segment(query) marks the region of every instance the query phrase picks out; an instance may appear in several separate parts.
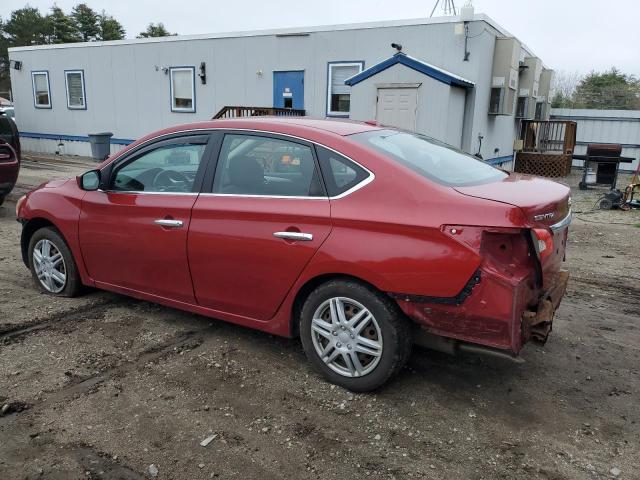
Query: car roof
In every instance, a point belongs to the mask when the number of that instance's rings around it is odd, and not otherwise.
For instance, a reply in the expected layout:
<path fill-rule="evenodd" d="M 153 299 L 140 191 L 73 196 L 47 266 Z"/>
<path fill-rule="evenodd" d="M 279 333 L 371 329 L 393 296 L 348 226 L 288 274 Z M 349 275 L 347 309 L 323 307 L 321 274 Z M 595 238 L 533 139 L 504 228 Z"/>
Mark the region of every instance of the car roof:
<path fill-rule="evenodd" d="M 233 129 L 252 130 L 292 135 L 313 140 L 332 135 L 343 136 L 383 129 L 374 122 L 369 123 L 340 119 L 321 119 L 309 117 L 279 116 L 262 116 L 260 117 L 245 117 L 226 119 L 220 119 L 190 123 L 171 127 L 148 134 L 108 158 L 109 162 L 124 155 L 141 144 L 161 136 L 196 130 L 219 129 Z"/>
<path fill-rule="evenodd" d="M 177 127 L 174 131 L 193 129 L 195 127 L 204 129 L 209 128 L 241 128 L 245 129 L 249 128 L 259 130 L 282 130 L 284 133 L 288 128 L 320 130 L 338 135 L 343 136 L 375 130 L 382 128 L 372 122 L 372 124 L 344 119 L 323 119 L 308 117 L 286 116 L 262 116 L 260 117 L 245 117 L 226 119 L 220 119 L 202 122 L 194 123 Z"/>

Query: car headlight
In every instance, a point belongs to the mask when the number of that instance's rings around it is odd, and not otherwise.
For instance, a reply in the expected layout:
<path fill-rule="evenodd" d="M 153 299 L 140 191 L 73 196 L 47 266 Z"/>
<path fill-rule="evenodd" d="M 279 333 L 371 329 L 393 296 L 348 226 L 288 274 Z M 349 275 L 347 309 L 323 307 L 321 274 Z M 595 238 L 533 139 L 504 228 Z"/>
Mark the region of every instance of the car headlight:
<path fill-rule="evenodd" d="M 17 219 L 18 218 L 20 217 L 19 213 L 22 206 L 26 199 L 26 195 L 24 195 L 17 201 L 15 210 L 16 214 Z"/>

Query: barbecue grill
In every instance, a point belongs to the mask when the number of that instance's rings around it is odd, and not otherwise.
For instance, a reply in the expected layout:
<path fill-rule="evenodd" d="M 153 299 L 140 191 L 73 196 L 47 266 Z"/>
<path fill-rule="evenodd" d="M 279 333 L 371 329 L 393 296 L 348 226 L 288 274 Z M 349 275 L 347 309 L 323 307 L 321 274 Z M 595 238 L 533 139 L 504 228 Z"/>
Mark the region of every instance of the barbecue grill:
<path fill-rule="evenodd" d="M 620 163 L 630 163 L 634 161 L 634 158 L 621 156 L 622 150 L 622 146 L 618 144 L 588 144 L 586 155 L 573 155 L 573 159 L 584 160 L 582 179 L 578 186 L 582 190 L 586 190 L 588 186 L 599 185 L 609 186 L 612 190 L 616 188 L 617 179 Z M 595 181 L 589 172 L 594 166 L 596 169 Z"/>

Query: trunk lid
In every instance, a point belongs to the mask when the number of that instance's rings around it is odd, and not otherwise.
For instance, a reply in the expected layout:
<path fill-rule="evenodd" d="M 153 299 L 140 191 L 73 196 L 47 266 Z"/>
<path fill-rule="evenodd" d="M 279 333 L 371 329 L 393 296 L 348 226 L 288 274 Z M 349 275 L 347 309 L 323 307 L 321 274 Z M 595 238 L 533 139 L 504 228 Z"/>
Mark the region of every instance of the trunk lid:
<path fill-rule="evenodd" d="M 512 172 L 508 177 L 500 181 L 481 185 L 454 187 L 461 194 L 508 204 L 521 208 L 531 225 L 540 226 L 551 226 L 561 221 L 568 215 L 570 207 L 569 203 L 570 191 L 568 186 L 546 179 Z"/>

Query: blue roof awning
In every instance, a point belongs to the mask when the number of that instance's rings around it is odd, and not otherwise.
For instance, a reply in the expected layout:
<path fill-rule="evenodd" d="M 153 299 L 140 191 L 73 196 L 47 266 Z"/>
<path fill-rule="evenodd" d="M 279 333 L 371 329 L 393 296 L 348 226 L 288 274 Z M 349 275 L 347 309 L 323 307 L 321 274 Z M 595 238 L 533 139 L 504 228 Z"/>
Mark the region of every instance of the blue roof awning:
<path fill-rule="evenodd" d="M 345 80 L 346 85 L 352 86 L 397 64 L 401 64 L 446 84 L 466 88 L 473 88 L 475 83 L 442 69 L 399 52 L 388 59 L 381 62 Z"/>

